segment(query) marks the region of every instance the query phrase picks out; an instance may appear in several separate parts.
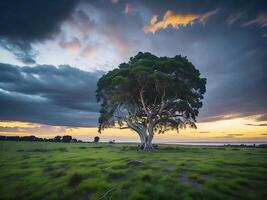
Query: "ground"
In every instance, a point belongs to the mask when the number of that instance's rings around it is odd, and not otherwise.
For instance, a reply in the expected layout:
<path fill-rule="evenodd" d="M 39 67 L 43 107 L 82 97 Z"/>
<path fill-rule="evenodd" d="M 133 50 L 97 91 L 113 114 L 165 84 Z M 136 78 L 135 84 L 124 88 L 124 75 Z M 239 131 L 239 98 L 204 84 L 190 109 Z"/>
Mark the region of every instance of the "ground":
<path fill-rule="evenodd" d="M 0 146 L 0 199 L 111 199 L 115 200 L 124 199 L 198 199 L 267 199 L 267 149 L 255 148 L 231 147 L 184 146 L 170 145 L 160 145 L 158 150 L 151 152 L 136 151 L 136 144 L 122 144 L 64 143 L 32 142 L 15 142 L 1 141 Z"/>

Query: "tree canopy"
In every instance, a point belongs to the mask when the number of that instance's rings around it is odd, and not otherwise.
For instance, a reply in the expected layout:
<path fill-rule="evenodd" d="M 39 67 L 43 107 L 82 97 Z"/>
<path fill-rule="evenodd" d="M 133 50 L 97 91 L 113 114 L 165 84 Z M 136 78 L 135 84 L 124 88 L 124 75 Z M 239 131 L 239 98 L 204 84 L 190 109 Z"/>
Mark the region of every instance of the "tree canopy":
<path fill-rule="evenodd" d="M 180 55 L 175 56 L 171 58 L 167 57 L 158 57 L 149 53 L 144 53 L 140 52 L 135 56 L 130 58 L 130 62 L 121 64 L 115 69 L 102 76 L 98 81 L 96 93 L 97 100 L 101 103 L 99 122 L 99 131 L 111 127 L 130 128 L 137 132 L 141 140 L 141 148 L 148 149 L 152 148 L 151 142 L 154 136 L 154 132 L 163 133 L 169 130 L 174 129 L 178 130 L 187 127 L 196 128 L 195 122 L 202 104 L 203 96 L 206 90 L 206 79 L 200 77 L 200 73 L 188 59 Z"/>

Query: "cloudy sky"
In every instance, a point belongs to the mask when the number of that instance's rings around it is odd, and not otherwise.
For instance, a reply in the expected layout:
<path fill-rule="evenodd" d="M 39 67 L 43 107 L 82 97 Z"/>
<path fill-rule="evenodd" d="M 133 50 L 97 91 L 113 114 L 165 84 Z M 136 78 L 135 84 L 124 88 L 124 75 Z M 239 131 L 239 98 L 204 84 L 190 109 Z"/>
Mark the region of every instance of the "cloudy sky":
<path fill-rule="evenodd" d="M 42 0 L 38 1 L 32 0 L 22 1 L 18 0 L 0 1 L 0 135 L 26 135 L 33 134 L 45 137 L 53 137 L 57 135 L 69 134 L 82 139 L 92 139 L 97 133 L 98 106 L 94 94 L 97 80 L 103 73 L 116 67 L 121 63 L 126 61 L 140 51 L 147 51 L 159 56 L 173 56 L 179 54 L 186 56 L 200 71 L 203 77 L 207 77 L 207 91 L 198 121 L 198 130 L 185 130 L 179 135 L 172 133 L 161 136 L 157 136 L 155 140 L 174 141 L 208 140 L 233 141 L 267 141 L 267 4 L 266 0 L 244 1 L 238 1 L 188 0 L 184 1 L 136 0 Z M 134 141 L 138 139 L 131 131 L 107 130 L 101 136 L 105 140 L 114 139 L 124 141 Z"/>

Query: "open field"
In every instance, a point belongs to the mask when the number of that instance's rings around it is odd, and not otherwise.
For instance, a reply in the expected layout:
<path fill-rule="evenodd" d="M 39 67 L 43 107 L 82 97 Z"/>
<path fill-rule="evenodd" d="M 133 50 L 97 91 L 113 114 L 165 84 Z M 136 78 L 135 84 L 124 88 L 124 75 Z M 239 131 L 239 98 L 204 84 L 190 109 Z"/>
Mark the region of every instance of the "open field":
<path fill-rule="evenodd" d="M 112 199 L 116 200 L 121 199 L 225 199 L 267 199 L 267 149 L 253 148 L 190 146 L 160 145 L 159 149 L 152 152 L 144 152 L 136 151 L 133 144 L 118 144 L 60 143 L 30 142 L 9 142 L 5 141 L 0 143 L 0 199 Z"/>

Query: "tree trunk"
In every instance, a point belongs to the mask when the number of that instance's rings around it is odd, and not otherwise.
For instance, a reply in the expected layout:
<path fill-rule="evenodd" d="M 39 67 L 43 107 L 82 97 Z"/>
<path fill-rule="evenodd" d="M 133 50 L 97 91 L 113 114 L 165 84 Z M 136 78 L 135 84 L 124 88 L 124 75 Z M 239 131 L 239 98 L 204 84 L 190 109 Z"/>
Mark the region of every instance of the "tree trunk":
<path fill-rule="evenodd" d="M 144 127 L 138 131 L 138 134 L 140 138 L 141 144 L 140 142 L 139 149 L 141 150 L 148 151 L 152 150 L 152 143 L 151 145 L 152 138 L 151 140 L 147 133 L 147 129 L 148 128 Z"/>
<path fill-rule="evenodd" d="M 148 131 L 147 142 L 148 150 L 152 150 L 153 148 L 152 142 L 154 135 L 154 124 L 155 124 L 154 120 L 150 119 L 149 120 Z"/>
<path fill-rule="evenodd" d="M 146 140 L 144 148 L 145 151 L 151 151 L 153 148 L 152 144 L 149 138 L 150 137 L 146 137 Z"/>
<path fill-rule="evenodd" d="M 135 124 L 130 121 L 127 121 L 127 123 L 128 127 L 135 131 L 139 135 L 140 139 L 140 143 L 141 142 L 139 146 L 139 150 L 140 148 L 141 150 L 145 149 L 147 145 L 146 144 L 147 138 L 146 140 L 147 135 L 146 133 L 147 131 L 145 126 L 141 126 L 140 124 L 138 125 Z"/>
<path fill-rule="evenodd" d="M 140 150 L 149 151 L 153 149 L 152 142 L 153 137 L 154 133 L 153 129 L 152 127 L 149 131 L 146 126 L 144 126 L 140 128 L 140 126 L 139 124 L 139 128 L 135 128 L 138 127 L 133 125 L 135 124 L 130 124 L 129 122 L 128 127 L 129 127 L 136 132 L 137 132 L 140 138 L 140 142 L 141 142 L 139 146 L 139 148 Z"/>
<path fill-rule="evenodd" d="M 140 131 L 139 130 L 138 134 L 140 138 L 141 143 L 140 144 L 139 149 L 143 150 L 142 149 L 144 148 L 145 144 L 145 139 L 144 134 Z"/>
<path fill-rule="evenodd" d="M 142 144 L 140 149 L 146 151 L 151 151 L 153 148 L 151 141 L 153 141 L 149 138 L 150 137 L 146 135 L 145 138 L 145 140 Z"/>
<path fill-rule="evenodd" d="M 146 127 L 144 127 L 141 129 L 140 130 L 138 134 L 140 135 L 141 143 L 139 147 L 139 149 L 144 150 L 147 148 L 147 136 L 146 131 L 147 133 Z"/>

